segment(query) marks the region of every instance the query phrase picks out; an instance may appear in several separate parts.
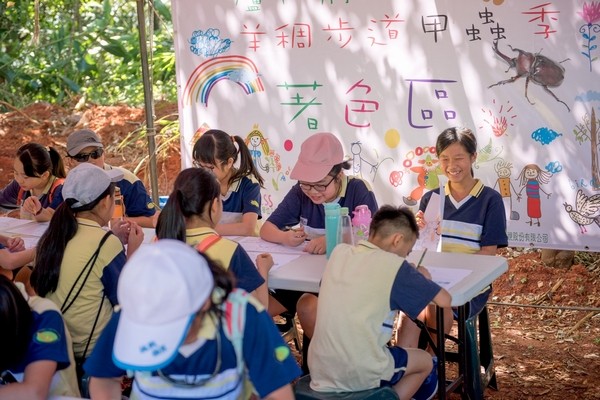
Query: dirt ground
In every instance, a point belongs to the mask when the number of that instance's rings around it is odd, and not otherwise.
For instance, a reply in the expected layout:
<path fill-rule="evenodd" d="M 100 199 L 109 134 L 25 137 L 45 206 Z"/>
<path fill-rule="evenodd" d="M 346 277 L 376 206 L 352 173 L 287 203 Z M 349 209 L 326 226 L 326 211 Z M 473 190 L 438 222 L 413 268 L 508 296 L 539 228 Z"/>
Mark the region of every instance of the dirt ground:
<path fill-rule="evenodd" d="M 586 308 L 600 309 L 600 273 L 589 266 L 575 265 L 568 269 L 549 268 L 542 263 L 539 250 L 505 249 L 502 254 L 509 259 L 509 271 L 495 282 L 492 303 L 489 308 L 499 391 L 486 389 L 486 398 L 511 400 L 540 398 L 549 399 L 600 399 L 600 313 Z M 14 154 L 19 146 L 30 141 L 53 146 L 62 154 L 66 154 L 65 145 L 68 134 L 78 128 L 87 127 L 98 132 L 105 143 L 108 163 L 139 171 L 138 176 L 149 186 L 146 157 L 147 141 L 139 133 L 145 119 L 143 110 L 124 106 L 99 107 L 93 105 L 77 111 L 46 104 L 36 104 L 0 115 L 0 188 L 12 178 Z M 159 194 L 168 194 L 174 179 L 180 168 L 179 143 L 176 139 L 158 156 Z M 175 104 L 157 104 L 155 112 L 157 116 L 173 120 L 177 109 Z M 168 138 L 157 132 L 157 146 Z M 535 307 L 521 307 L 517 305 L 532 305 Z"/>

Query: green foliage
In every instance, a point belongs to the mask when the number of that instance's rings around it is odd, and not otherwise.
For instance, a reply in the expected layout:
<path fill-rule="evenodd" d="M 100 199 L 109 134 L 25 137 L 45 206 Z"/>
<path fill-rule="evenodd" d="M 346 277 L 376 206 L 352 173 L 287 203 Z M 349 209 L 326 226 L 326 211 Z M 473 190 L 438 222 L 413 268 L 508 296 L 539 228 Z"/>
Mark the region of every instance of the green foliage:
<path fill-rule="evenodd" d="M 0 2 L 0 68 L 0 100 L 16 106 L 21 106 L 37 100 L 59 103 L 65 103 L 84 95 L 88 101 L 100 104 L 126 103 L 132 105 L 142 105 L 143 93 L 136 2 L 129 0 L 13 0 Z M 172 101 L 176 100 L 175 70 L 170 5 L 160 0 L 149 1 L 145 8 L 155 10 L 157 23 L 151 33 L 146 25 L 147 35 L 152 34 L 151 66 L 154 98 Z"/>

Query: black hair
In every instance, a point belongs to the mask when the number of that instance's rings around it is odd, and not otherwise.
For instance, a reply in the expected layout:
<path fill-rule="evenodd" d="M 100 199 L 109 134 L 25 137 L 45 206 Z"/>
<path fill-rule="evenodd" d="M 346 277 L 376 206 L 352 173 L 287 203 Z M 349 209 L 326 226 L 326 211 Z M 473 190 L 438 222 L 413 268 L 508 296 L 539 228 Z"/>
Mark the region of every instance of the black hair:
<path fill-rule="evenodd" d="M 57 288 L 60 270 L 66 247 L 68 243 L 75 235 L 78 229 L 78 223 L 76 217 L 76 213 L 86 211 L 90 211 L 96 207 L 102 200 L 108 196 L 114 196 L 115 184 L 111 182 L 105 191 L 95 200 L 83 206 L 71 208 L 78 200 L 69 198 L 59 205 L 51 219 L 48 228 L 41 237 L 37 246 L 34 267 L 30 278 L 31 284 L 38 295 L 44 297 L 49 293 L 54 292 Z"/>
<path fill-rule="evenodd" d="M 341 163 L 334 165 L 330 171 L 328 175 L 331 176 L 337 177 L 337 175 L 343 170 L 341 169 L 347 170 L 351 168 L 351 164 L 350 161 L 345 161 Z"/>
<path fill-rule="evenodd" d="M 238 154 L 240 157 L 240 164 L 229 179 L 229 184 L 240 178 L 250 175 L 253 175 L 262 188 L 264 185 L 264 180 L 260 174 L 253 161 L 249 150 L 243 139 L 238 136 L 231 136 L 222 130 L 212 129 L 204 133 L 195 143 L 192 154 L 195 161 L 215 165 L 219 162 L 227 162 L 229 158 L 233 158 L 233 163 L 237 162 Z M 234 144 L 237 143 L 237 149 Z"/>
<path fill-rule="evenodd" d="M 26 143 L 17 150 L 16 156 L 23 165 L 25 175 L 29 177 L 38 177 L 47 171 L 52 175 L 59 178 L 66 178 L 66 173 L 63 161 L 59 153 L 52 147 L 47 148 L 37 143 Z"/>
<path fill-rule="evenodd" d="M 369 236 L 373 237 L 375 236 L 386 237 L 399 231 L 404 233 L 406 235 L 410 234 L 417 238 L 419 237 L 419 229 L 413 212 L 408 208 L 403 206 L 397 207 L 390 205 L 383 205 L 377 210 L 373 216 L 370 226 Z"/>
<path fill-rule="evenodd" d="M 438 136 L 436 143 L 436 151 L 438 156 L 451 145 L 455 143 L 460 143 L 471 156 L 477 154 L 477 141 L 475 135 L 470 129 L 462 127 L 453 127 L 444 130 Z M 471 176 L 475 175 L 471 167 Z"/>
<path fill-rule="evenodd" d="M 170 238 L 186 242 L 186 219 L 195 216 L 202 216 L 208 205 L 208 217 L 212 222 L 211 205 L 214 200 L 220 197 L 220 186 L 214 175 L 210 172 L 201 168 L 189 168 L 180 172 L 175 181 L 173 189 L 165 206 L 162 210 L 158 218 L 156 228 L 156 235 L 158 239 Z"/>
<path fill-rule="evenodd" d="M 15 366 L 23 360 L 32 337 L 31 327 L 33 322 L 32 312 L 26 300 L 14 283 L 10 281 L 7 277 L 0 275 L 0 327 L 0 341 L 3 345 L 2 352 L 0 359 L 0 372 Z"/>

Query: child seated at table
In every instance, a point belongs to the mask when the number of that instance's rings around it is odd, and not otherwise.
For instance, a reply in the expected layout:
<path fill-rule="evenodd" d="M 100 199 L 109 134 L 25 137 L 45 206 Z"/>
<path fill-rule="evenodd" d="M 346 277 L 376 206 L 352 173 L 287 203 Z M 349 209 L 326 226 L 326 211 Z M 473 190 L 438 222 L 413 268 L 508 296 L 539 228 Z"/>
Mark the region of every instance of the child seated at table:
<path fill-rule="evenodd" d="M 220 191 L 223 203 L 223 211 L 221 219 L 215 228 L 220 235 L 247 236 L 258 236 L 258 221 L 261 217 L 261 195 L 260 190 L 265 182 L 254 164 L 248 147 L 240 136 L 232 136 L 221 130 L 211 129 L 202 134 L 193 147 L 194 166 L 207 169 L 213 173 L 220 183 Z M 239 157 L 239 166 L 235 166 Z"/>
<path fill-rule="evenodd" d="M 44 399 L 50 396 L 68 396 L 79 397 L 80 393 L 77 384 L 70 338 L 58 309 L 51 301 L 37 297 L 29 297 L 6 277 L 0 275 L 0 345 L 2 346 L 0 360 L 0 399 Z"/>
<path fill-rule="evenodd" d="M 85 365 L 86 372 L 91 376 L 90 389 L 92 398 L 121 399 L 120 377 L 133 370 L 132 398 L 207 399 L 248 399 L 251 394 L 245 384 L 247 378 L 251 381 L 260 399 L 289 400 L 294 398 L 290 383 L 299 376 L 300 372 L 293 355 L 259 302 L 240 289 L 235 289 L 232 275 L 194 249 L 179 241 L 164 239 L 141 248 L 126 265 L 118 285 L 118 297 L 121 308 L 115 315 L 101 337 L 97 347 Z"/>
<path fill-rule="evenodd" d="M 49 221 L 55 210 L 63 201 L 61 191 L 66 174 L 63 161 L 59 153 L 52 147 L 47 148 L 37 143 L 28 143 L 18 148 L 13 165 L 14 171 L 14 179 L 0 191 L 0 206 L 6 209 L 11 208 L 20 208 L 20 214 L 16 211 L 14 216 L 41 222 Z"/>
<path fill-rule="evenodd" d="M 220 184 L 212 173 L 202 168 L 189 168 L 180 172 L 175 181 L 173 190 L 165 206 L 158 217 L 155 236 L 159 239 L 171 238 L 185 242 L 206 254 L 221 265 L 225 269 L 230 270 L 236 278 L 237 286 L 252 294 L 267 307 L 269 299 L 267 281 L 269 271 L 273 264 L 273 260 L 270 254 L 261 254 L 256 258 L 256 267 L 246 252 L 238 243 L 220 236 L 215 229 L 221 218 L 223 206 L 221 199 Z"/>
<path fill-rule="evenodd" d="M 264 240 L 289 246 L 304 246 L 304 251 L 314 254 L 326 254 L 325 231 L 325 217 L 324 202 L 336 202 L 352 211 L 359 205 L 367 205 L 373 214 L 378 208 L 374 193 L 366 182 L 359 178 L 344 175 L 343 170 L 350 168 L 350 164 L 345 158 L 342 144 L 336 136 L 326 131 L 312 135 L 302 143 L 298 159 L 290 174 L 290 178 L 298 180 L 260 229 L 260 236 Z M 303 292 L 284 290 L 276 290 L 269 305 L 269 313 L 274 316 L 282 313 L 287 310 L 295 314 L 297 301 Z M 298 229 L 288 229 L 297 225 Z"/>
<path fill-rule="evenodd" d="M 401 399 L 428 399 L 435 395 L 437 388 L 437 370 L 431 356 L 424 350 L 389 346 L 395 317 L 399 310 L 414 318 L 431 302 L 442 307 L 450 307 L 451 295 L 431 280 L 428 272 L 422 267 L 416 268 L 405 260 L 420 234 L 413 213 L 407 208 L 386 205 L 380 208 L 373 217 L 368 241 L 361 241 L 355 246 L 340 244 L 334 249 L 324 270 L 318 300 L 315 326 L 311 344 L 308 350 L 308 362 L 311 374 L 311 389 L 322 392 L 358 391 L 391 385 Z"/>

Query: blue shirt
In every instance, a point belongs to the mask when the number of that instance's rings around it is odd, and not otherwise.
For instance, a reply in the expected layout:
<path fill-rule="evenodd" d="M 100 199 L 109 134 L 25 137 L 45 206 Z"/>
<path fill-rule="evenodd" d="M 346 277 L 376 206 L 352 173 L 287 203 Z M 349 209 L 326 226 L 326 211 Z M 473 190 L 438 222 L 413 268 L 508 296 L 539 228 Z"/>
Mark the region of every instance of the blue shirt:
<path fill-rule="evenodd" d="M 267 220 L 275 225 L 282 230 L 289 226 L 293 226 L 299 224 L 303 225 L 307 234 L 317 234 L 324 235 L 325 221 L 325 213 L 323 204 L 315 204 L 311 200 L 302 190 L 297 183 L 290 190 L 281 202 Z M 377 211 L 378 207 L 376 199 L 373 192 L 366 182 L 359 178 L 344 175 L 342 178 L 342 187 L 338 198 L 334 201 L 340 204 L 341 207 L 348 207 L 351 213 L 358 205 L 367 205 L 373 215 Z"/>
<path fill-rule="evenodd" d="M 247 176 L 233 182 L 225 196 L 222 196 L 223 204 L 223 214 L 220 223 L 228 223 L 241 221 L 241 216 L 246 213 L 252 212 L 257 214 L 259 219 L 262 219 L 261 210 L 261 201 L 260 186 L 258 182 L 250 177 Z"/>
<path fill-rule="evenodd" d="M 5 188 L 0 191 L 0 206 L 3 206 L 7 208 L 15 208 L 19 206 L 18 202 L 19 192 L 21 191 L 21 187 L 16 180 L 12 180 Z M 42 195 L 38 198 L 43 208 L 49 207 L 55 209 L 63 202 L 62 191 L 63 184 L 58 184 L 53 191 L 51 185 L 49 185 Z M 22 201 L 31 196 L 31 191 L 24 191 L 22 195 Z M 52 190 L 51 195 L 48 193 Z"/>
<path fill-rule="evenodd" d="M 442 250 L 450 252 L 475 253 L 485 246 L 495 246 L 499 248 L 508 246 L 508 240 L 506 232 L 506 219 L 504 206 L 501 195 L 496 191 L 484 185 L 479 179 L 466 199 L 457 204 L 453 200 L 448 189 L 445 193 L 442 229 Z M 433 192 L 440 194 L 440 187 L 427 193 L 422 197 L 419 208 L 421 211 L 425 211 Z"/>
<path fill-rule="evenodd" d="M 9 368 L 12 374 L 17 374 L 24 373 L 27 366 L 34 362 L 44 360 L 57 361 L 57 370 L 67 368 L 70 364 L 63 320 L 58 312 L 54 310 L 49 310 L 41 313 L 32 311 L 33 320 L 30 333 L 31 339 L 24 358 L 17 364 Z"/>

